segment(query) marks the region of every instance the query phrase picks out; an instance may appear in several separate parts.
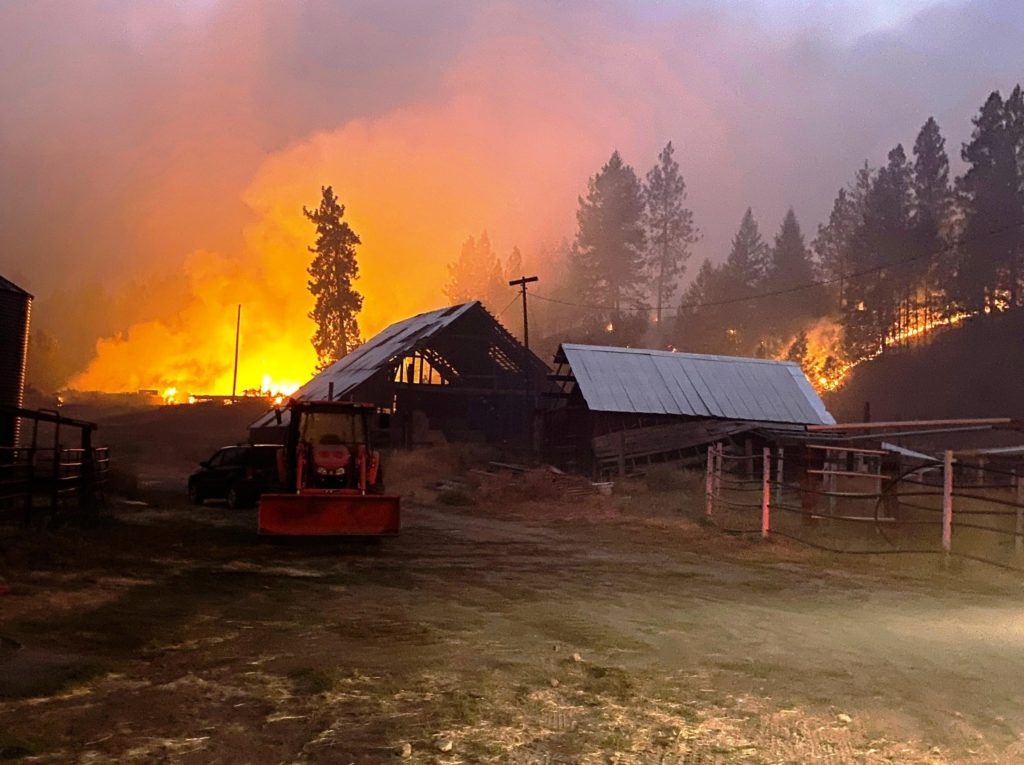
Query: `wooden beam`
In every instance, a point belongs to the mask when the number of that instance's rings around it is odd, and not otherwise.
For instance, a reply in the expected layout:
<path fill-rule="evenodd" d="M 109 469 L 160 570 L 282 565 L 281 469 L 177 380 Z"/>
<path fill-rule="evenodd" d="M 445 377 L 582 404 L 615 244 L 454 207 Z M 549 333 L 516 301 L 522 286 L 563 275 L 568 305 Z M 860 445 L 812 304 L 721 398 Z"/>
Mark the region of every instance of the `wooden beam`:
<path fill-rule="evenodd" d="M 839 432 L 849 430 L 876 430 L 890 428 L 916 428 L 977 425 L 1007 425 L 1014 422 L 1011 418 L 1004 417 L 1000 418 L 948 419 L 851 423 L 827 425 L 808 425 L 807 430 L 811 432 Z"/>
<path fill-rule="evenodd" d="M 876 474 L 851 471 L 809 469 L 806 473 L 827 476 L 841 476 L 857 478 L 868 478 L 878 480 L 884 480 L 887 476 Z"/>
<path fill-rule="evenodd" d="M 841 445 L 807 444 L 806 448 L 812 449 L 842 451 L 856 453 L 879 455 L 883 456 L 892 453 L 882 450 L 850 447 Z"/>

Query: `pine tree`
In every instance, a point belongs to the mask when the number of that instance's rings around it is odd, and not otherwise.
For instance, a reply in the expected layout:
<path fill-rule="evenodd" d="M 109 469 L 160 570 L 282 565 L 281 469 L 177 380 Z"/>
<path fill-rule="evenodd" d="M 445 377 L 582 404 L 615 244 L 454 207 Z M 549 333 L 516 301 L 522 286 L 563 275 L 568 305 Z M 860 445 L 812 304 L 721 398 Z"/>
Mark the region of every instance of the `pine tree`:
<path fill-rule="evenodd" d="M 313 211 L 303 206 L 303 215 L 316 226 L 315 246 L 307 248 L 314 256 L 308 271 L 311 278 L 307 286 L 315 299 L 315 306 L 308 316 L 316 323 L 316 330 L 311 341 L 318 356 L 318 369 L 322 369 L 351 352 L 360 342 L 357 315 L 362 308 L 363 298 L 352 285 L 358 277 L 356 246 L 362 242 L 344 219 L 345 206 L 339 203 L 331 186 L 322 187 L 322 197 L 319 207 Z"/>
<path fill-rule="evenodd" d="M 935 119 L 930 116 L 918 134 L 913 151 L 915 157 L 912 182 L 914 197 L 913 216 L 919 225 L 926 221 L 938 232 L 948 217 L 952 201 L 949 177 L 949 161 L 945 146 L 945 140 Z"/>
<path fill-rule="evenodd" d="M 729 333 L 730 312 L 732 305 L 715 305 L 727 298 L 726 281 L 723 275 L 723 267 L 716 267 L 706 258 L 701 264 L 695 277 L 683 295 L 675 323 L 674 346 L 682 351 L 709 353 L 736 353 L 737 332 Z"/>
<path fill-rule="evenodd" d="M 586 279 L 579 285 L 584 301 L 608 306 L 613 318 L 618 318 L 623 308 L 630 304 L 634 307 L 643 307 L 643 276 L 645 237 L 642 223 L 644 200 L 642 187 L 633 169 L 624 163 L 616 150 L 598 173 L 589 180 L 587 197 L 580 197 L 577 215 L 578 231 L 574 248 L 573 271 L 586 274 Z"/>
<path fill-rule="evenodd" d="M 924 305 L 914 305 L 915 314 L 924 309 L 923 323 L 928 327 L 935 312 L 933 292 L 937 283 L 945 282 L 949 271 L 945 259 L 940 257 L 946 234 L 951 226 L 952 194 L 949 178 L 949 162 L 944 139 L 936 121 L 930 117 L 919 132 L 913 151 L 915 158 L 913 169 L 913 204 L 911 214 L 915 260 L 912 269 L 915 286 L 924 290 Z"/>
<path fill-rule="evenodd" d="M 997 310 L 1021 304 L 1021 279 L 1024 271 L 1021 223 L 1024 219 L 1022 200 L 1022 158 L 1024 139 L 1020 125 L 1024 120 L 1024 99 L 1018 86 L 1005 102 L 998 91 L 992 93 L 973 122 L 975 127 L 969 142 L 962 147 L 962 158 L 970 167 L 957 183 L 965 206 L 964 240 L 956 280 L 957 296 L 962 307 L 973 312 Z"/>
<path fill-rule="evenodd" d="M 853 238 L 850 254 L 852 272 L 863 273 L 849 283 L 847 302 L 843 312 L 844 338 L 848 355 L 853 359 L 884 348 L 891 333 L 899 329 L 900 313 L 910 282 L 908 261 L 914 254 L 910 219 L 911 203 L 911 174 L 903 147 L 899 145 L 889 152 L 887 165 L 878 172 L 864 199 L 863 220 Z"/>
<path fill-rule="evenodd" d="M 504 278 L 506 282 L 520 278 L 525 275 L 523 271 L 523 258 L 518 246 L 514 246 L 512 251 L 506 260 L 504 267 Z"/>
<path fill-rule="evenodd" d="M 735 333 L 737 351 L 752 352 L 757 345 L 763 330 L 763 320 L 759 313 L 759 305 L 755 297 L 763 288 L 771 250 L 764 241 L 751 209 L 747 208 L 732 242 L 732 247 L 720 274 L 722 282 L 720 299 L 738 301 L 729 304 L 730 327 Z"/>
<path fill-rule="evenodd" d="M 752 354 L 762 343 L 763 318 L 759 314 L 757 295 L 762 288 L 769 250 L 761 235 L 752 211 L 748 208 L 744 214 L 725 262 L 717 267 L 706 260 L 702 263 L 696 277 L 684 294 L 676 327 L 676 345 L 687 350 L 744 355 Z"/>
<path fill-rule="evenodd" d="M 751 294 L 759 288 L 759 284 L 766 276 L 771 253 L 770 249 L 763 239 L 751 208 L 747 208 L 732 241 L 731 249 L 726 261 L 725 266 L 728 276 L 737 283 L 737 291 Z"/>
<path fill-rule="evenodd" d="M 765 318 L 769 327 L 778 339 L 790 334 L 796 325 L 807 319 L 819 316 L 823 309 L 823 290 L 814 284 L 816 277 L 815 268 L 794 211 L 790 208 L 787 212 L 775 240 L 764 281 L 765 291 L 780 293 L 766 298 L 763 302 Z"/>
<path fill-rule="evenodd" d="M 448 265 L 449 281 L 442 291 L 453 305 L 478 300 L 492 311 L 500 311 L 505 306 L 500 302 L 510 294 L 500 261 L 492 248 L 489 237 L 486 231 L 475 238 L 471 236 L 463 243 L 459 259 Z"/>
<path fill-rule="evenodd" d="M 686 208 L 686 186 L 674 154 L 673 144 L 669 142 L 659 154 L 658 163 L 647 174 L 644 190 L 645 204 L 644 224 L 648 243 L 647 265 L 652 278 L 655 303 L 655 315 L 658 326 L 662 326 L 662 310 L 674 294 L 691 253 L 690 248 L 700 237 L 694 224 L 692 211 Z"/>
<path fill-rule="evenodd" d="M 819 226 L 816 238 L 812 244 L 820 271 L 831 284 L 829 291 L 833 296 L 832 305 L 841 313 L 846 305 L 848 287 L 847 278 L 850 272 L 850 252 L 854 236 L 863 220 L 865 197 L 873 182 L 874 173 L 866 162 L 858 171 L 852 185 L 839 190 L 831 211 L 828 223 Z"/>

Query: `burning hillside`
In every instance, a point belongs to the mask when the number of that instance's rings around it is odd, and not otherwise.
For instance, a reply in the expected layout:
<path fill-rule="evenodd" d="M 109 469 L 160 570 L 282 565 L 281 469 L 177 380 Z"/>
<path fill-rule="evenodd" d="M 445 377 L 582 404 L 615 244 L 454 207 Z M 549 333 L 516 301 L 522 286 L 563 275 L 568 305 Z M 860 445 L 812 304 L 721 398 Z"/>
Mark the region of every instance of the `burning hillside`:
<path fill-rule="evenodd" d="M 802 333 L 806 346 L 794 360 L 798 361 L 812 384 L 819 393 L 838 391 L 845 385 L 853 371 L 860 365 L 879 357 L 888 350 L 932 342 L 942 331 L 960 325 L 970 314 L 958 311 L 950 316 L 937 318 L 925 318 L 923 313 L 916 317 L 907 327 L 893 328 L 887 333 L 885 344 L 869 352 L 850 358 L 844 346 L 842 325 L 830 318 L 822 318 L 809 325 Z M 798 335 L 787 346 L 790 352 L 801 339 Z M 781 354 L 778 358 L 786 358 L 786 354 Z"/>

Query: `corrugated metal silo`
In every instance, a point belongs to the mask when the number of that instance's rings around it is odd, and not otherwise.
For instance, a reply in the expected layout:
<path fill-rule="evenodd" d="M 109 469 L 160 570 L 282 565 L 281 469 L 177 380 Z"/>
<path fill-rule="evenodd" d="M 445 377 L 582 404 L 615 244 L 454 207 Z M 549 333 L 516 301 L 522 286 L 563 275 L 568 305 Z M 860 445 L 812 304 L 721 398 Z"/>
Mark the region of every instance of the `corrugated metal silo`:
<path fill-rule="evenodd" d="M 25 371 L 26 365 L 32 295 L 0 276 L 0 405 L 22 407 L 24 399 Z M 16 445 L 18 436 L 18 418 L 0 415 L 0 448 Z"/>

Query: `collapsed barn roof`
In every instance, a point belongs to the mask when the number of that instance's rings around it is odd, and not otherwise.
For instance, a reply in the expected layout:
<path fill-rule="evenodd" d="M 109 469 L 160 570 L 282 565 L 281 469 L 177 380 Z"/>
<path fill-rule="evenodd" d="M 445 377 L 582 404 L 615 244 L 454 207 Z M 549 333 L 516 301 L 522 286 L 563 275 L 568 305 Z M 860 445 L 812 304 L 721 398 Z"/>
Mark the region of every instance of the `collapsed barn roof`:
<path fill-rule="evenodd" d="M 684 416 L 777 423 L 810 424 L 834 424 L 834 420 L 798 365 L 793 362 L 639 349 L 572 344 L 562 344 L 556 356 L 556 364 L 568 364 L 571 372 L 569 384 L 575 384 L 590 410 L 605 412 Z"/>
<path fill-rule="evenodd" d="M 417 355 L 417 372 L 429 367 L 434 390 L 445 387 L 455 392 L 484 395 L 508 390 L 523 396 L 523 379 L 527 372 L 537 383 L 537 392 L 544 383 L 549 369 L 541 359 L 527 350 L 477 300 L 420 314 L 391 325 L 343 358 L 330 365 L 291 395 L 296 400 L 356 399 L 385 406 L 391 404 L 394 385 L 418 385 L 402 366 Z M 272 426 L 278 415 L 270 412 L 253 424 L 254 428 Z"/>
<path fill-rule="evenodd" d="M 9 280 L 0 275 L 0 291 L 10 292 L 25 296 L 32 297 L 28 292 Z"/>

